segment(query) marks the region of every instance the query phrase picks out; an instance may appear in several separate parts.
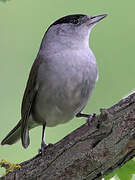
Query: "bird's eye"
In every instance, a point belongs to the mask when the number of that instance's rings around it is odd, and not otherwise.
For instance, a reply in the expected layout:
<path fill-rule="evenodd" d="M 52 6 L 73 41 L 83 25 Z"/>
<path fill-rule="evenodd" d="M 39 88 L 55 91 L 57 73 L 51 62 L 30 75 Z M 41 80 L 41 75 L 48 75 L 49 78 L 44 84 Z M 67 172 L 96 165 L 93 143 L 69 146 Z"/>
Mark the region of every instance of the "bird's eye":
<path fill-rule="evenodd" d="M 73 22 L 73 24 L 77 24 L 78 23 L 78 19 L 74 19 Z"/>

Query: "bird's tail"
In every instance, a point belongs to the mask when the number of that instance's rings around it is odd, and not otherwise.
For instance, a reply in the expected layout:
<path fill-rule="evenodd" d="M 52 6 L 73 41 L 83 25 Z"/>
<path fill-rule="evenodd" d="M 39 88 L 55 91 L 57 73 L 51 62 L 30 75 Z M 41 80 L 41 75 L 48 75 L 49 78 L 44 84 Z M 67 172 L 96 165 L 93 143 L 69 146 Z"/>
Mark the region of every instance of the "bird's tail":
<path fill-rule="evenodd" d="M 20 135 L 21 129 L 21 119 L 16 126 L 8 133 L 6 137 L 2 140 L 1 145 L 5 145 L 6 144 L 11 145 L 17 142 L 20 138 L 21 133 Z"/>
<path fill-rule="evenodd" d="M 21 135 L 21 126 L 22 120 L 20 120 L 16 126 L 8 133 L 6 137 L 2 140 L 1 145 L 5 145 L 6 144 L 11 145 L 15 143 L 20 139 Z M 30 120 L 28 126 L 29 124 L 28 128 L 29 126 L 28 130 L 29 130 L 37 126 L 36 122 L 35 124 L 34 121 Z"/>

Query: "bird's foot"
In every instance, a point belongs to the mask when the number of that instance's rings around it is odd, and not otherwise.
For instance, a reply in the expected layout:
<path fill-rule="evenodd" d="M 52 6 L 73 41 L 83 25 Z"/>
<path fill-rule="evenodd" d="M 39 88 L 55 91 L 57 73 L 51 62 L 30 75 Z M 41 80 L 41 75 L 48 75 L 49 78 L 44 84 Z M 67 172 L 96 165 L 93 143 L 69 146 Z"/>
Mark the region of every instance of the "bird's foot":
<path fill-rule="evenodd" d="M 47 146 L 43 140 L 41 144 L 41 149 L 38 150 L 39 155 L 41 153 L 43 155 L 47 147 Z"/>
<path fill-rule="evenodd" d="M 87 118 L 87 122 L 90 127 L 96 115 L 96 113 L 91 114 L 87 114 L 79 113 L 75 116 L 78 117 L 83 117 Z"/>
<path fill-rule="evenodd" d="M 94 114 L 90 114 L 87 119 L 88 127 L 89 125 L 90 127 L 93 122 L 96 116 L 96 113 L 92 113 Z"/>
<path fill-rule="evenodd" d="M 44 155 L 47 148 L 49 148 L 53 146 L 53 144 L 49 143 L 47 146 L 44 141 L 41 143 L 41 149 L 38 150 L 38 153 L 42 155 Z"/>
<path fill-rule="evenodd" d="M 20 164 L 17 164 L 11 163 L 5 160 L 1 160 L 0 162 L 0 166 L 5 168 L 6 170 L 5 174 L 2 175 L 5 176 L 10 172 L 12 172 L 17 168 L 21 168 Z"/>

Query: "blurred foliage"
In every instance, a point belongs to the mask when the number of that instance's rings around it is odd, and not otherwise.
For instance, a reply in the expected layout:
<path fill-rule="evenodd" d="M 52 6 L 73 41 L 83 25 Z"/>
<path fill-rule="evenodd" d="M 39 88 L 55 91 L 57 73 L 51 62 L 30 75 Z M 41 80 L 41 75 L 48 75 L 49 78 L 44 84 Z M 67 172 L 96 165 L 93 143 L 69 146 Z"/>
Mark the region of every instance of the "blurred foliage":
<path fill-rule="evenodd" d="M 105 180 L 109 180 L 113 177 L 117 175 L 117 177 L 121 180 L 131 180 L 133 175 L 134 173 L 135 175 L 135 161 L 133 160 L 132 160 L 128 162 L 123 166 L 119 169 L 118 169 L 112 173 L 105 177 Z"/>
<path fill-rule="evenodd" d="M 8 0 L 0 0 L 0 1 L 5 2 L 10 1 Z"/>

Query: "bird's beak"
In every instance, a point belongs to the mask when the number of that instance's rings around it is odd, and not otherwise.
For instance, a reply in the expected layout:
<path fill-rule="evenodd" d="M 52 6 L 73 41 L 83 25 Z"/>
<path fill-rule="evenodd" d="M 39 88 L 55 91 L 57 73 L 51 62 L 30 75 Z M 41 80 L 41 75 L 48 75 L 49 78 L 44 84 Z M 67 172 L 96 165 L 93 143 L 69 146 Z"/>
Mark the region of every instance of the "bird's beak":
<path fill-rule="evenodd" d="M 103 14 L 103 15 L 94 16 L 90 17 L 90 22 L 89 20 L 90 24 L 94 24 L 98 22 L 107 16 L 107 14 Z"/>

